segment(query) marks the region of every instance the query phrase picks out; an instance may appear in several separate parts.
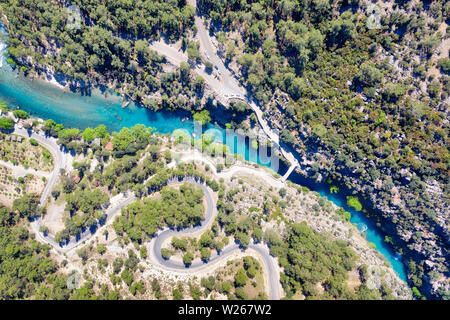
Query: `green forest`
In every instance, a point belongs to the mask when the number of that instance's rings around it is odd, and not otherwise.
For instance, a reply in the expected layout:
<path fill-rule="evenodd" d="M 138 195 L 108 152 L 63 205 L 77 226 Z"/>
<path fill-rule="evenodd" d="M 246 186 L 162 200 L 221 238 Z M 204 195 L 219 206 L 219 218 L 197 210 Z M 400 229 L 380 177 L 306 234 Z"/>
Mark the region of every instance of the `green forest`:
<path fill-rule="evenodd" d="M 66 286 L 66 276 L 54 274 L 58 270 L 58 266 L 50 256 L 50 246 L 41 244 L 34 239 L 29 233 L 26 227 L 27 221 L 25 212 L 18 215 L 13 211 L 5 207 L 0 205 L 0 299 L 25 299 L 36 298 L 67 299 L 71 293 Z"/>
<path fill-rule="evenodd" d="M 347 205 L 369 216 L 384 233 L 396 252 L 407 257 L 408 280 L 417 297 L 450 298 L 443 280 L 449 277 L 448 248 L 449 167 L 450 163 L 448 105 L 450 89 L 450 62 L 448 48 L 444 45 L 450 30 L 450 2 L 442 0 L 420 1 L 395 0 L 366 2 L 361 0 L 197 0 L 198 11 L 217 42 L 218 54 L 258 103 L 265 119 L 271 127 L 279 129 L 281 142 L 302 161 L 302 174 L 335 190 L 348 191 Z M 185 1 L 115 0 L 110 1 L 74 0 L 72 4 L 80 7 L 80 24 L 75 28 L 68 27 L 68 19 L 74 14 L 59 1 L 33 0 L 26 1 L 0 0 L 1 23 L 8 33 L 8 63 L 25 75 L 55 76 L 68 82 L 73 90 L 89 91 L 92 87 L 107 88 L 152 110 L 188 110 L 201 125 L 230 117 L 234 119 L 225 126 L 249 128 L 258 124 L 245 103 L 231 103 L 224 115 L 215 117 L 213 99 L 205 94 L 205 79 L 195 75 L 192 67 L 203 62 L 207 71 L 214 71 L 213 63 L 203 61 L 194 23 L 195 9 Z M 162 210 L 166 204 L 154 199 L 143 199 L 131 206 L 132 210 L 115 222 L 117 228 L 137 241 L 147 238 L 163 225 L 184 226 L 197 223 L 200 213 L 195 190 L 177 191 L 163 187 L 172 176 L 182 177 L 196 171 L 192 168 L 163 169 L 170 159 L 169 154 L 161 155 L 158 137 L 152 135 L 152 129 L 138 125 L 109 134 L 104 126 L 83 130 L 68 128 L 49 120 L 45 124 L 45 132 L 58 139 L 58 143 L 79 153 L 85 153 L 91 147 L 96 156 L 115 158 L 114 164 L 88 172 L 86 163 L 75 164 L 80 184 L 73 183 L 74 177 L 64 173 L 62 190 L 58 190 L 68 201 L 66 210 L 71 213 L 57 239 L 63 241 L 103 219 L 102 205 L 108 200 L 104 193 L 93 190 L 99 185 L 114 193 L 132 189 L 140 198 L 158 190 L 170 200 L 177 195 L 181 202 L 175 201 L 170 215 Z M 239 190 L 228 190 L 212 181 L 206 181 L 219 190 L 218 225 L 224 228 L 227 236 L 232 235 L 245 247 L 251 239 L 263 239 L 260 222 L 250 217 L 238 222 L 233 214 L 233 203 Z M 190 60 L 166 71 L 167 61 L 149 48 L 149 41 L 165 38 L 172 43 L 179 40 Z M 305 278 L 286 273 L 283 283 L 288 294 L 316 297 L 318 292 L 302 283 Z M 327 279 L 320 273 L 313 277 L 325 282 L 327 297 L 354 297 L 342 288 L 343 276 Z M 29 218 L 37 208 L 37 200 L 31 196 L 19 200 L 14 204 L 22 216 Z M 295 232 L 305 233 L 314 241 L 321 241 L 298 227 L 284 245 L 297 245 Z M 9 130 L 14 126 L 11 119 L 0 117 L 0 129 Z M 144 147 L 150 155 L 142 163 L 138 163 Z M 203 139 L 197 143 L 209 144 L 212 154 L 218 146 Z M 334 249 L 345 255 L 344 247 L 336 242 Z M 107 142 L 113 143 L 113 152 L 103 149 Z M 94 139 L 101 139 L 99 146 L 92 143 Z M 343 266 L 351 267 L 350 257 Z M 290 259 L 286 252 L 279 259 Z M 182 220 L 183 209 L 189 216 Z M 370 12 L 375 4 L 378 12 Z"/>
<path fill-rule="evenodd" d="M 379 12 L 379 28 L 369 28 L 368 5 L 360 1 L 295 0 L 275 1 L 223 1 L 199 0 L 198 6 L 209 21 L 210 30 L 218 35 L 219 51 L 230 66 L 236 65 L 241 77 L 240 79 L 259 101 L 269 121 L 281 130 L 280 139 L 301 157 L 306 157 L 315 163 L 306 169 L 310 178 L 320 177 L 360 194 L 379 214 L 373 216 L 379 226 L 392 237 L 397 251 L 415 256 L 410 279 L 413 285 L 419 288 L 429 281 L 426 274 L 433 278 L 438 277 L 436 273 L 449 271 L 445 255 L 448 244 L 448 231 L 443 224 L 449 194 L 448 173 L 450 163 L 449 128 L 446 114 L 450 84 L 448 69 L 448 51 L 437 58 L 440 43 L 448 37 L 450 4 L 444 1 L 421 2 L 399 1 L 392 2 L 392 9 Z M 429 193 L 428 185 L 434 181 L 440 186 L 441 194 Z M 431 268 L 424 264 L 430 258 L 439 265 Z M 446 296 L 445 290 L 439 290 L 434 296 Z M 287 104 L 279 98 L 288 97 Z M 425 238 L 433 232 L 432 240 Z M 413 232 L 413 238 L 404 236 Z M 403 199 L 398 203 L 395 196 Z"/>
<path fill-rule="evenodd" d="M 68 28 L 67 24 L 72 12 L 57 1 L 32 0 L 24 3 L 15 1 L 1 1 L 0 11 L 6 15 L 2 17 L 2 23 L 9 33 L 8 41 L 9 63 L 21 65 L 25 73 L 45 74 L 50 73 L 64 77 L 74 90 L 82 89 L 89 91 L 91 86 L 107 86 L 153 109 L 166 108 L 180 108 L 191 109 L 196 96 L 202 96 L 203 87 L 201 78 L 190 76 L 189 65 L 187 71 L 181 66 L 179 71 L 164 73 L 162 69 L 165 60 L 149 47 L 149 41 L 157 39 L 162 35 L 174 40 L 184 37 L 192 30 L 194 9 L 183 1 L 119 1 L 108 1 L 104 4 L 97 1 L 73 1 L 72 5 L 78 5 L 82 8 L 80 13 L 82 17 L 78 28 Z M 157 101 L 147 96 L 160 90 L 163 100 Z"/>
<path fill-rule="evenodd" d="M 65 229 L 55 234 L 55 240 L 63 242 L 81 232 L 82 228 L 94 226 L 104 218 L 104 206 L 109 200 L 105 192 L 124 192 L 132 188 L 138 197 L 134 202 L 123 208 L 112 224 L 114 232 L 120 236 L 118 242 L 122 246 L 132 243 L 138 254 L 128 248 L 127 258 L 116 257 L 112 262 L 103 257 L 108 248 L 103 244 L 90 243 L 75 250 L 83 266 L 95 260 L 98 272 L 104 274 L 107 266 L 113 267 L 109 279 L 112 285 L 108 285 L 84 275 L 85 283 L 77 289 L 67 289 L 67 280 L 71 273 L 57 272 L 67 265 L 67 259 L 60 264 L 50 257 L 50 246 L 39 244 L 29 232 L 29 220 L 37 214 L 45 214 L 45 210 L 38 207 L 38 197 L 32 193 L 15 200 L 12 209 L 0 206 L 0 242 L 4 244 L 0 253 L 1 264 L 0 281 L 0 299 L 121 299 L 129 292 L 136 297 L 151 291 L 156 299 L 165 299 L 160 284 L 155 277 L 149 286 L 136 277 L 145 269 L 140 263 L 148 257 L 146 244 L 161 227 L 182 228 L 198 224 L 205 214 L 203 189 L 190 183 L 182 183 L 178 186 L 167 186 L 169 180 L 196 177 L 207 184 L 218 196 L 217 209 L 219 218 L 198 238 L 173 238 L 171 242 L 172 247 L 183 254 L 183 262 L 188 266 L 198 254 L 204 262 L 208 261 L 213 250 L 220 252 L 232 239 L 237 240 L 242 248 L 246 248 L 250 242 L 266 242 L 284 270 L 280 278 L 287 298 L 328 299 L 392 299 L 391 290 L 383 283 L 380 289 L 369 289 L 365 283 L 368 277 L 366 267 L 362 264 L 357 270 L 361 283 L 356 289 L 347 287 L 348 273 L 356 268 L 358 258 L 347 243 L 316 232 L 305 224 L 288 224 L 285 236 L 271 231 L 263 232 L 262 223 L 287 206 L 286 189 L 282 188 L 276 194 L 280 196 L 268 197 L 260 208 L 252 207 L 247 215 L 236 209 L 247 192 L 247 185 L 239 178 L 239 188 L 227 188 L 223 180 L 213 180 L 209 171 L 192 163 L 179 165 L 171 170 L 166 167 L 170 157 L 160 149 L 164 146 L 163 137 L 142 126 L 121 129 L 130 133 L 124 136 L 116 132 L 111 134 L 102 126 L 81 131 L 62 127 L 50 120 L 44 123 L 43 129 L 59 137 L 59 141 L 87 153 L 91 152 L 105 161 L 110 157 L 115 160 L 107 166 L 102 161 L 92 173 L 87 163 L 73 162 L 74 173 L 62 173 L 60 185 L 50 194 L 54 198 L 64 197 L 66 204 L 65 211 L 70 213 L 65 220 Z M 189 283 L 189 295 L 194 299 L 206 298 L 211 294 L 224 294 L 230 299 L 268 299 L 261 286 L 261 264 L 252 258 L 246 257 L 241 261 L 226 266 L 233 269 L 216 277 L 201 278 L 200 286 Z M 92 137 L 104 138 L 103 144 L 110 139 L 119 146 L 125 143 L 135 144 L 134 149 L 125 148 L 126 152 L 102 151 L 93 141 Z M 182 299 L 187 292 L 180 285 L 172 290 L 172 299 Z M 175 252 L 163 248 L 161 254 L 167 259 Z M 80 177 L 80 182 L 74 182 L 73 176 Z M 82 136 L 91 142 L 80 142 Z M 298 186 L 298 192 L 309 192 Z M 108 233 L 103 232 L 99 237 L 108 237 Z M 338 209 L 335 214 L 343 215 Z"/>

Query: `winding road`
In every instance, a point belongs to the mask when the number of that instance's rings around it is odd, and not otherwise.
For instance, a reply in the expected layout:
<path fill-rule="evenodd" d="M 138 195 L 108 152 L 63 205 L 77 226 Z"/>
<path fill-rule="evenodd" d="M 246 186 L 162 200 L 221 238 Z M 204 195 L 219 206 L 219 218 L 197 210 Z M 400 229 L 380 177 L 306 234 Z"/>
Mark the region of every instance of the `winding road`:
<path fill-rule="evenodd" d="M 173 236 L 191 236 L 200 234 L 208 229 L 215 218 L 216 214 L 216 203 L 212 191 L 206 185 L 191 177 L 187 177 L 180 181 L 172 178 L 167 185 L 183 182 L 187 182 L 201 187 L 206 199 L 206 213 L 199 225 L 179 230 L 166 229 L 159 232 L 149 244 L 153 253 L 152 257 L 155 263 L 164 269 L 172 271 L 197 272 L 207 268 L 212 264 L 229 256 L 237 252 L 245 252 L 237 243 L 228 244 L 219 254 L 217 252 L 213 253 L 207 262 L 196 260 L 187 268 L 182 262 L 171 259 L 164 259 L 161 254 L 162 245 Z M 40 228 L 42 224 L 41 217 L 37 217 L 31 223 L 32 228 L 38 240 L 42 242 L 50 245 L 59 253 L 66 253 L 72 250 L 93 236 L 97 230 L 108 223 L 123 207 L 132 203 L 136 198 L 133 192 L 129 191 L 121 195 L 123 199 L 113 206 L 107 209 L 105 213 L 106 216 L 102 224 L 91 229 L 88 228 L 76 237 L 62 245 L 54 240 L 54 236 L 49 234 L 45 235 L 40 232 Z M 56 139 L 19 128 L 15 128 L 13 133 L 19 135 L 29 138 L 33 138 L 50 151 L 54 157 L 54 168 L 50 175 L 40 199 L 39 207 L 43 207 L 60 174 L 61 170 L 65 168 L 67 159 L 64 150 L 56 144 Z M 266 280 L 268 285 L 268 289 L 271 299 L 278 300 L 280 296 L 281 289 L 279 279 L 279 274 L 277 270 L 278 263 L 274 257 L 270 255 L 268 247 L 261 243 L 255 243 L 251 242 L 248 246 L 248 249 L 253 250 L 261 257 Z"/>
<path fill-rule="evenodd" d="M 292 153 L 280 145 L 278 130 L 273 130 L 264 118 L 263 113 L 257 101 L 253 99 L 244 87 L 240 86 L 239 80 L 225 65 L 222 59 L 218 56 L 217 51 L 211 41 L 211 38 L 199 14 L 197 7 L 196 0 L 188 0 L 190 5 L 196 8 L 195 23 L 200 44 L 200 50 L 207 58 L 211 62 L 215 65 L 221 76 L 222 81 L 218 81 L 215 77 L 207 73 L 198 65 L 195 66 L 195 71 L 203 77 L 214 91 L 227 99 L 238 98 L 246 102 L 256 114 L 258 121 L 265 134 L 279 149 L 282 155 L 289 161 L 291 168 L 295 168 L 299 166 L 298 161 Z M 184 53 L 174 49 L 171 45 L 166 43 L 163 40 L 151 42 L 150 47 L 173 62 L 177 63 L 186 62 L 188 59 Z"/>
<path fill-rule="evenodd" d="M 66 160 L 65 154 L 60 146 L 58 146 L 55 139 L 27 130 L 20 128 L 15 127 L 13 133 L 28 138 L 32 138 L 34 139 L 43 146 L 53 155 L 54 163 L 54 167 L 52 171 L 48 177 L 48 181 L 41 195 L 40 200 L 39 207 L 43 207 L 53 188 L 57 180 L 60 173 L 60 170 L 65 168 Z M 42 223 L 41 217 L 37 217 L 31 222 L 31 226 L 37 237 L 42 242 L 48 243 L 56 248 L 57 245 L 54 241 L 53 237 L 46 237 L 39 232 Z"/>
<path fill-rule="evenodd" d="M 150 243 L 150 251 L 156 263 L 167 270 L 178 271 L 188 270 L 190 272 L 198 271 L 204 268 L 209 264 L 225 258 L 238 251 L 244 251 L 236 242 L 226 246 L 219 254 L 217 252 L 213 253 L 207 262 L 197 259 L 192 262 L 188 267 L 183 262 L 172 259 L 164 259 L 161 254 L 161 248 L 166 241 L 175 236 L 180 237 L 192 236 L 208 230 L 210 224 L 214 221 L 216 209 L 216 204 L 211 190 L 204 184 L 199 182 L 193 178 L 186 178 L 181 181 L 175 180 L 170 181 L 169 184 L 183 182 L 187 182 L 201 187 L 205 196 L 207 205 L 205 217 L 200 223 L 200 225 L 188 227 L 178 231 L 167 228 L 159 233 Z M 263 267 L 267 269 L 265 273 L 265 278 L 268 278 L 269 292 L 271 299 L 276 300 L 280 300 L 280 286 L 279 275 L 277 271 L 277 262 L 275 258 L 270 255 L 268 247 L 260 243 L 252 243 L 247 246 L 252 250 L 256 251 L 263 260 Z"/>
<path fill-rule="evenodd" d="M 228 99 L 238 97 L 247 102 L 256 115 L 259 123 L 267 137 L 278 146 L 282 154 L 291 163 L 290 172 L 298 166 L 298 161 L 292 153 L 283 148 L 280 144 L 278 133 L 269 126 L 257 101 L 250 96 L 246 89 L 239 85 L 239 81 L 225 65 L 222 60 L 217 54 L 208 31 L 203 22 L 196 11 L 195 19 L 201 50 L 220 72 L 222 81 L 218 80 L 204 71 L 199 65 L 195 66 L 196 72 L 204 77 L 213 90 Z M 219 254 L 213 253 L 208 262 L 196 260 L 187 268 L 182 262 L 175 259 L 164 259 L 161 254 L 162 245 L 173 236 L 187 236 L 206 231 L 215 217 L 216 204 L 212 192 L 203 184 L 193 179 L 188 178 L 183 181 L 201 186 L 205 196 L 207 205 L 205 217 L 198 226 L 177 230 L 167 229 L 160 231 L 150 243 L 151 251 L 150 257 L 155 259 L 156 263 L 164 269 L 177 271 L 194 272 L 202 270 L 213 263 L 226 258 L 233 253 L 243 251 L 236 242 L 225 247 Z M 50 151 L 54 158 L 54 170 L 46 176 L 48 181 L 40 197 L 39 208 L 44 206 L 59 176 L 61 169 L 65 168 L 67 161 L 66 152 L 56 144 L 56 140 L 36 133 L 19 128 L 15 128 L 13 133 L 29 138 L 33 138 Z M 265 279 L 268 279 L 268 287 L 271 299 L 280 299 L 281 291 L 277 260 L 270 255 L 268 247 L 261 243 L 250 243 L 248 248 L 257 252 L 262 259 L 265 272 Z M 41 224 L 41 218 L 37 217 L 31 224 L 37 239 L 42 242 L 50 244 L 56 251 L 67 252 L 84 243 L 84 241 L 92 238 L 95 230 L 84 230 L 76 239 L 72 239 L 63 246 L 55 242 L 53 235 L 44 235 L 39 231 Z M 188 60 L 185 55 L 164 42 L 152 42 L 151 47 L 171 60 L 177 63 Z M 106 217 L 104 225 L 111 220 L 125 206 L 136 200 L 135 196 L 132 192 L 124 193 L 122 201 L 105 210 Z M 196 8 L 196 0 L 189 0 L 190 4 Z M 181 182 L 171 180 L 170 184 Z M 278 182 L 283 183 L 287 177 Z"/>
<path fill-rule="evenodd" d="M 42 145 L 47 148 L 54 158 L 54 168 L 49 177 L 48 182 L 45 187 L 40 199 L 40 206 L 43 206 L 51 191 L 60 173 L 60 169 L 64 169 L 66 161 L 65 155 L 62 150 L 60 146 L 57 145 L 56 140 L 34 132 L 27 130 L 15 127 L 13 133 L 28 138 L 32 138 L 39 142 Z"/>

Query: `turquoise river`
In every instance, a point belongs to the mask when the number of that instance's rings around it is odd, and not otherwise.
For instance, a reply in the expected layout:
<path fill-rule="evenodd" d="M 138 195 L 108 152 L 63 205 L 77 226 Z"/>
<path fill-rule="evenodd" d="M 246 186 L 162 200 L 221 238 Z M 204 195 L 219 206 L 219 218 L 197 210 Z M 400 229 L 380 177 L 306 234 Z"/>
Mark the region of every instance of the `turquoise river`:
<path fill-rule="evenodd" d="M 90 95 L 84 95 L 68 91 L 43 81 L 26 78 L 13 69 L 6 63 L 4 42 L 0 42 L 0 49 L 2 53 L 0 63 L 0 101 L 6 102 L 11 108 L 18 107 L 28 112 L 33 116 L 45 119 L 51 119 L 68 127 L 74 127 L 82 129 L 104 124 L 112 131 L 117 131 L 124 127 L 130 127 L 136 124 L 143 124 L 154 128 L 161 133 L 171 133 L 176 129 L 185 129 L 191 134 L 194 130 L 192 121 L 182 121 L 187 117 L 187 113 L 161 111 L 155 112 L 139 107 L 132 103 L 125 108 L 122 108 L 123 101 L 120 97 L 107 91 L 102 93 L 99 89 L 94 89 Z M 293 174 L 290 178 L 292 182 L 304 185 L 326 197 L 335 204 L 344 208 L 351 213 L 351 220 L 366 237 L 387 260 L 398 274 L 400 278 L 406 281 L 407 277 L 402 257 L 394 252 L 392 248 L 384 241 L 384 236 L 381 230 L 361 212 L 357 212 L 346 205 L 345 195 L 341 193 L 331 195 L 328 184 L 318 184 L 297 174 Z M 233 152 L 241 154 L 248 160 L 261 163 L 247 142 L 242 145 L 237 145 Z M 213 134 L 224 134 L 224 129 L 213 125 L 208 125 L 207 129 Z M 283 166 L 279 172 L 281 173 L 287 169 Z M 0 33 L 5 31 L 0 27 Z"/>

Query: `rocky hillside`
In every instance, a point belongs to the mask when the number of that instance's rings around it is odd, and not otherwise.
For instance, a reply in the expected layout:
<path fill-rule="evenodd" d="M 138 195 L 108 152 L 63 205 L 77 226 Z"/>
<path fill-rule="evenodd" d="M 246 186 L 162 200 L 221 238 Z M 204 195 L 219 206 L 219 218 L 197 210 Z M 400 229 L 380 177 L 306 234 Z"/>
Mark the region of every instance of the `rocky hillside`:
<path fill-rule="evenodd" d="M 302 173 L 319 181 L 326 181 L 352 191 L 368 209 L 373 209 L 373 217 L 389 236 L 387 240 L 393 243 L 397 250 L 410 258 L 408 264 L 410 283 L 429 298 L 448 298 L 449 190 L 448 186 L 449 152 L 448 94 L 450 89 L 448 20 L 450 5 L 444 1 L 327 1 L 317 0 L 264 2 L 260 1 L 228 1 L 220 2 L 203 0 L 198 2 L 211 30 L 217 34 L 217 46 L 223 58 L 259 100 L 271 125 L 280 129 L 282 141 L 296 151 L 302 162 Z"/>

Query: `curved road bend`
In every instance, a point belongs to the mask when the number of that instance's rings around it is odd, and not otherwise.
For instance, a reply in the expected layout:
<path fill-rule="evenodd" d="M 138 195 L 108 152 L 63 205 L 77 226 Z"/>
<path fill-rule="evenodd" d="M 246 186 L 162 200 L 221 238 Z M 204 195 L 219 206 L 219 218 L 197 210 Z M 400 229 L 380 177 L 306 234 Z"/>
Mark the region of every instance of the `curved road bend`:
<path fill-rule="evenodd" d="M 42 145 L 47 148 L 49 152 L 53 155 L 54 159 L 54 168 L 50 175 L 47 183 L 41 196 L 39 206 L 42 207 L 47 199 L 60 173 L 60 169 L 65 168 L 65 158 L 59 146 L 51 139 L 33 132 L 23 129 L 15 128 L 13 132 L 15 134 L 23 136 L 27 138 L 32 138 L 38 141 Z"/>
<path fill-rule="evenodd" d="M 181 182 L 187 182 L 201 187 L 206 198 L 207 206 L 205 217 L 200 223 L 200 225 L 188 227 L 181 230 L 166 229 L 159 233 L 151 243 L 151 251 L 152 251 L 157 263 L 166 269 L 177 271 L 197 271 L 203 269 L 210 263 L 217 261 L 226 257 L 237 251 L 242 251 L 238 244 L 234 243 L 227 246 L 221 251 L 220 255 L 216 252 L 211 255 L 210 259 L 206 262 L 197 259 L 187 268 L 182 262 L 171 259 L 164 259 L 161 254 L 161 250 L 163 243 L 172 237 L 188 236 L 201 231 L 206 231 L 208 225 L 213 221 L 216 205 L 211 191 L 204 185 L 191 178 L 185 178 Z M 277 262 L 275 258 L 270 255 L 268 247 L 260 243 L 250 243 L 248 247 L 259 253 L 263 261 L 263 267 L 267 267 L 267 273 L 269 288 L 271 299 L 276 300 L 280 300 L 279 286 L 280 282 L 278 273 L 276 267 Z M 178 183 L 178 180 L 173 180 L 168 184 Z"/>
<path fill-rule="evenodd" d="M 13 132 L 15 134 L 23 136 L 27 138 L 33 138 L 50 151 L 54 158 L 54 168 L 42 193 L 40 200 L 39 207 L 43 207 L 58 178 L 61 169 L 65 168 L 65 163 L 66 159 L 60 146 L 58 146 L 54 140 L 34 132 L 25 130 L 26 129 L 15 128 Z M 87 228 L 76 238 L 71 239 L 70 241 L 66 243 L 62 250 L 61 246 L 54 240 L 54 236 L 49 234 L 44 237 L 39 230 L 42 223 L 41 216 L 31 223 L 32 228 L 39 239 L 51 245 L 57 250 L 68 251 L 79 245 L 82 241 L 87 239 L 93 234 L 89 228 Z M 105 223 L 113 217 L 116 213 L 120 211 L 122 207 L 131 203 L 135 200 L 134 193 L 127 197 L 122 201 L 117 205 L 106 210 Z"/>
<path fill-rule="evenodd" d="M 153 251 L 158 263 L 166 268 L 179 271 L 188 269 L 181 262 L 166 260 L 161 256 L 161 245 L 168 239 L 173 236 L 188 236 L 206 229 L 213 220 L 216 206 L 212 193 L 205 185 L 198 182 L 192 178 L 186 178 L 181 181 L 175 180 L 170 180 L 168 185 L 181 182 L 187 182 L 201 187 L 206 198 L 207 205 L 205 217 L 198 226 L 186 228 L 179 231 L 171 230 L 170 229 L 160 232 L 152 242 L 153 246 Z M 28 138 L 34 138 L 51 152 L 54 157 L 54 167 L 47 184 L 42 194 L 39 206 L 43 207 L 60 173 L 60 169 L 65 168 L 65 157 L 60 148 L 53 139 L 23 129 L 15 128 L 13 133 Z M 260 243 L 250 243 L 248 247 L 258 252 L 263 260 L 263 264 L 267 269 L 269 288 L 268 288 L 272 299 L 276 300 L 280 298 L 279 283 L 279 275 L 276 268 L 276 259 L 271 256 L 267 247 Z M 206 267 L 210 263 L 224 258 L 236 251 L 240 251 L 240 248 L 235 242 L 222 250 L 220 255 L 213 253 L 210 259 L 207 263 L 200 261 L 194 261 L 188 270 L 196 271 Z M 53 246 L 58 251 L 62 249 L 58 242 L 57 244 L 52 235 L 43 236 L 39 230 L 41 223 L 40 217 L 31 223 L 33 231 L 38 239 Z M 117 205 L 108 209 L 106 213 L 105 223 L 111 219 L 125 206 L 135 201 L 135 195 L 132 193 Z M 90 229 L 86 229 L 77 238 L 73 238 L 65 244 L 63 251 L 67 251 L 71 250 L 93 235 Z"/>
<path fill-rule="evenodd" d="M 260 124 L 267 136 L 275 143 L 279 144 L 279 136 L 272 131 L 263 117 L 262 112 L 253 100 L 247 97 L 247 91 L 239 85 L 237 80 L 225 66 L 211 43 L 209 35 L 200 17 L 196 15 L 195 20 L 200 40 L 200 45 L 207 53 L 212 61 L 221 72 L 225 83 L 220 83 L 207 74 L 203 75 L 217 93 L 226 90 L 230 93 L 239 95 L 247 101 L 256 114 Z M 205 186 L 196 182 L 190 181 L 189 182 L 200 185 L 205 193 L 208 205 L 206 216 L 199 226 L 187 228 L 179 231 L 167 230 L 160 233 L 156 238 L 153 249 L 159 264 L 167 268 L 177 270 L 187 270 L 183 263 L 170 260 L 164 260 L 161 255 L 161 247 L 165 240 L 176 235 L 184 235 L 188 236 L 201 230 L 209 223 L 213 216 L 215 205 L 211 194 Z M 49 149 L 55 158 L 55 167 L 41 197 L 40 206 L 43 206 L 56 181 L 60 171 L 65 165 L 65 159 L 58 145 L 52 140 L 34 133 L 29 134 L 25 129 L 15 129 L 14 133 L 33 138 Z M 266 245 L 250 243 L 248 247 L 259 253 L 268 269 L 271 299 L 280 299 L 279 284 L 279 276 L 275 266 L 277 262 L 269 253 Z M 151 44 L 152 48 L 166 55 L 172 60 L 176 62 L 186 61 L 186 56 L 167 45 L 160 42 Z M 38 218 L 32 224 L 33 230 L 41 241 L 49 243 L 57 250 L 61 250 L 59 244 L 54 241 L 54 237 L 50 235 L 43 237 L 39 231 L 42 219 Z M 63 250 L 70 251 L 94 234 L 87 228 L 76 239 L 72 239 L 68 242 Z M 116 206 L 109 209 L 106 214 L 106 220 L 111 219 L 124 206 L 132 203 L 135 199 L 133 195 Z M 209 262 L 219 260 L 240 249 L 237 244 L 231 244 L 222 250 L 221 255 L 213 254 Z M 282 154 L 293 164 L 299 164 L 293 155 L 280 147 Z M 188 270 L 198 270 L 208 264 L 200 261 L 195 261 Z M 196 0 L 189 0 L 190 4 L 196 7 Z M 197 71 L 204 72 L 197 67 Z"/>
<path fill-rule="evenodd" d="M 256 115 L 259 123 L 267 137 L 279 147 L 282 155 L 290 162 L 291 166 L 299 167 L 298 161 L 293 154 L 282 147 L 279 142 L 279 135 L 273 131 L 263 117 L 263 113 L 260 108 L 257 101 L 250 97 L 246 89 L 240 86 L 237 77 L 233 75 L 220 58 L 211 42 L 209 34 L 202 20 L 198 15 L 197 8 L 195 13 L 194 21 L 197 28 L 200 41 L 200 47 L 208 54 L 208 59 L 216 65 L 221 74 L 223 82 L 219 81 L 212 76 L 208 74 L 200 67 L 196 65 L 195 70 L 208 82 L 212 89 L 222 95 L 229 94 L 239 97 L 248 103 Z M 158 52 L 177 64 L 187 60 L 187 56 L 160 40 L 150 43 L 150 48 Z M 197 7 L 196 0 L 188 0 L 189 4 L 195 8 Z M 122 35 L 115 35 L 121 37 L 125 37 Z M 93 22 L 86 22 L 91 25 Z"/>
<path fill-rule="evenodd" d="M 196 15 L 195 20 L 200 40 L 200 44 L 221 73 L 224 83 L 219 82 L 208 75 L 204 75 L 216 92 L 221 92 L 225 91 L 243 97 L 249 104 L 256 114 L 259 122 L 267 136 L 275 143 L 279 145 L 279 137 L 271 129 L 263 118 L 262 112 L 253 100 L 249 98 L 246 90 L 240 86 L 237 80 L 225 66 L 211 43 L 209 35 L 200 17 Z M 161 255 L 161 246 L 165 240 L 175 235 L 179 236 L 192 234 L 205 228 L 213 217 L 215 205 L 212 195 L 205 186 L 194 181 L 187 181 L 201 186 L 206 197 L 208 206 L 205 218 L 199 226 L 187 228 L 179 231 L 167 230 L 160 233 L 156 238 L 153 248 L 156 257 L 159 263 L 167 268 L 178 270 L 185 270 L 186 268 L 182 263 L 170 260 L 164 260 Z M 60 171 L 65 165 L 65 158 L 59 147 L 53 140 L 25 130 L 16 128 L 13 133 L 35 139 L 50 150 L 54 156 L 55 167 L 42 194 L 39 206 L 43 207 L 59 175 Z M 269 253 L 266 245 L 250 243 L 248 247 L 259 253 L 268 269 L 271 299 L 280 299 L 279 284 L 279 275 L 275 268 L 276 260 Z M 162 43 L 155 43 L 151 46 L 156 50 L 165 54 L 175 62 L 185 61 L 185 56 Z M 38 218 L 31 224 L 39 240 L 51 244 L 56 250 L 61 248 L 54 240 L 54 236 L 43 237 L 39 231 L 42 219 Z M 88 229 L 74 239 L 68 242 L 65 251 L 72 249 L 94 234 Z M 109 209 L 106 214 L 106 220 L 111 219 L 122 207 L 131 203 L 135 200 L 134 195 L 114 207 Z M 221 255 L 213 254 L 209 262 L 221 259 L 235 251 L 240 249 L 237 244 L 231 244 L 222 250 Z M 280 147 L 282 154 L 293 164 L 299 164 L 293 155 Z M 207 264 L 197 260 L 191 266 L 191 270 L 203 268 Z M 196 0 L 189 0 L 190 4 L 196 7 Z M 201 69 L 197 67 L 196 70 L 203 73 Z"/>
<path fill-rule="evenodd" d="M 216 204 L 211 190 L 204 184 L 200 183 L 194 178 L 188 177 L 181 180 L 173 179 L 168 182 L 169 185 L 185 182 L 201 187 L 206 199 L 207 206 L 205 216 L 197 226 L 193 226 L 176 231 L 171 229 L 167 229 L 162 231 L 151 241 L 150 246 L 157 263 L 165 269 L 176 271 L 200 271 L 205 268 L 210 264 L 225 258 L 236 252 L 243 252 L 239 245 L 235 243 L 228 245 L 221 251 L 220 255 L 214 252 L 206 263 L 202 261 L 195 261 L 187 268 L 181 261 L 167 260 L 162 257 L 161 252 L 162 245 L 169 239 L 174 236 L 191 236 L 201 232 L 206 231 L 215 218 Z M 257 252 L 263 261 L 263 265 L 266 269 L 266 276 L 269 287 L 268 288 L 271 299 L 276 300 L 280 300 L 280 285 L 279 274 L 277 270 L 277 262 L 275 258 L 271 256 L 268 247 L 260 243 L 252 243 L 247 247 Z M 79 245 L 85 240 L 89 239 L 94 234 L 88 229 L 87 229 L 76 238 L 72 238 L 64 247 L 63 251 L 67 252 L 73 249 Z M 114 217 L 117 213 L 121 212 L 122 207 L 126 206 L 136 200 L 134 193 L 119 204 L 107 210 L 106 215 L 105 223 Z M 61 250 L 59 244 L 55 242 L 53 236 L 49 235 L 45 238 L 46 242 Z"/>
<path fill-rule="evenodd" d="M 238 80 L 224 64 L 221 58 L 217 54 L 216 50 L 211 42 L 209 32 L 206 28 L 196 9 L 195 24 L 197 28 L 200 41 L 200 47 L 209 55 L 209 60 L 215 64 L 221 73 L 224 83 L 220 86 L 215 86 L 211 84 L 213 88 L 216 92 L 222 92 L 225 90 L 231 94 L 238 95 L 246 101 L 255 113 L 260 124 L 264 132 L 272 142 L 279 146 L 282 154 L 290 163 L 291 165 L 298 166 L 300 165 L 294 155 L 290 152 L 281 147 L 279 140 L 279 135 L 273 131 L 263 117 L 263 113 L 260 108 L 257 101 L 250 97 L 246 89 L 240 86 Z M 197 8 L 196 4 L 196 0 L 189 0 L 189 4 L 195 8 Z"/>

